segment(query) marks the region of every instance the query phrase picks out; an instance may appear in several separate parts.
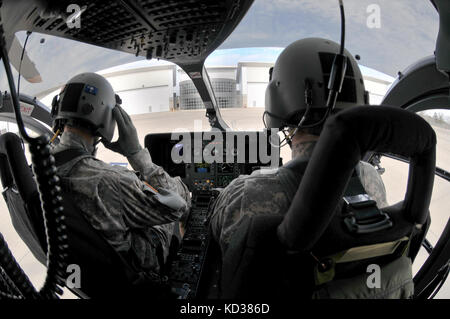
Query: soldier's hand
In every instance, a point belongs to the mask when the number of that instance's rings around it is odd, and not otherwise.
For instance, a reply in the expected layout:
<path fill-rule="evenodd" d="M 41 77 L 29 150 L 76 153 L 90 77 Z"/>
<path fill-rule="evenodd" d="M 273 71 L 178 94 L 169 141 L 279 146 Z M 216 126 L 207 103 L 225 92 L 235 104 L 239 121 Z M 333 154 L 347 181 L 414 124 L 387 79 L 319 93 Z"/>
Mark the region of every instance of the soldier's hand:
<path fill-rule="evenodd" d="M 117 123 L 119 133 L 119 137 L 116 142 L 110 143 L 106 141 L 101 140 L 105 147 L 113 151 L 121 154 L 127 157 L 133 155 L 142 149 L 138 139 L 137 131 L 130 118 L 128 114 L 117 104 L 113 111 L 113 115 Z"/>

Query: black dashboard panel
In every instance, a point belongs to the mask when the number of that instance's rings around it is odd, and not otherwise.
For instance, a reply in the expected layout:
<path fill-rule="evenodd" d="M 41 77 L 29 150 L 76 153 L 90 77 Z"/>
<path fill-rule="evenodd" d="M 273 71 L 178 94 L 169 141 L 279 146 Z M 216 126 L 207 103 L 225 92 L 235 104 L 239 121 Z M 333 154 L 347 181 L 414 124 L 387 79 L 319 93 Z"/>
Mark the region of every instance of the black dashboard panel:
<path fill-rule="evenodd" d="M 264 167 L 278 167 L 280 163 L 279 148 L 270 144 L 268 135 L 264 131 L 256 132 L 242 132 L 222 133 L 222 139 L 217 140 L 210 136 L 211 132 L 170 133 L 150 134 L 145 137 L 145 147 L 149 149 L 153 162 L 162 167 L 173 177 L 179 176 L 192 192 L 199 192 L 209 191 L 214 188 L 224 188 L 234 179 L 240 175 L 251 174 L 254 170 Z M 183 162 L 178 163 L 172 158 L 174 154 L 179 158 L 183 155 Z M 211 158 L 206 158 L 205 154 L 208 155 L 211 150 Z M 210 161 L 215 154 L 217 161 Z"/>

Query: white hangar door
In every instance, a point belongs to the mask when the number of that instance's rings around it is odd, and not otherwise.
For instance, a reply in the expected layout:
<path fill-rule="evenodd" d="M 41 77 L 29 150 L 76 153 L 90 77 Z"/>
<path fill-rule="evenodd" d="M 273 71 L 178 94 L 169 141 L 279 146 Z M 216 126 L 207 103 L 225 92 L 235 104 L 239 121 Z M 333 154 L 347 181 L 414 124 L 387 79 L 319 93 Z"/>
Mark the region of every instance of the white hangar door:
<path fill-rule="evenodd" d="M 164 86 L 151 87 L 139 89 L 135 89 L 119 92 L 118 93 L 122 100 L 122 105 L 125 110 L 130 114 L 141 114 L 153 112 L 161 112 L 170 110 L 169 105 L 171 93 L 170 87 L 166 85 Z"/>
<path fill-rule="evenodd" d="M 247 86 L 247 107 L 251 108 L 252 107 L 265 107 L 265 93 L 268 83 L 248 83 Z"/>

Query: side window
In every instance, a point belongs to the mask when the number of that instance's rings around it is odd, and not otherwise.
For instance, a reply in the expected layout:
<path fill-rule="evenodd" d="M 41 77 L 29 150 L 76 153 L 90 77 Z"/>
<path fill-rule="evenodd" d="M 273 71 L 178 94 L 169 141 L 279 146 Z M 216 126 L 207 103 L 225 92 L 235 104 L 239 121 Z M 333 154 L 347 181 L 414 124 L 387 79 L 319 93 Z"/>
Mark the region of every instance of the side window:
<path fill-rule="evenodd" d="M 430 205 L 431 225 L 427 235 L 427 238 L 434 247 L 439 238 L 450 217 L 450 213 L 448 208 L 450 195 L 450 182 L 436 174 L 433 190 L 432 200 Z M 418 112 L 433 128 L 436 133 L 437 139 L 437 154 L 436 165 L 438 169 L 450 171 L 450 111 L 438 109 L 424 111 Z M 391 205 L 403 200 L 406 190 L 408 175 L 408 164 L 401 161 L 383 156 L 381 159 L 381 166 L 386 171 L 381 175 L 386 187 L 388 204 Z M 422 248 L 419 253 L 415 262 L 413 270 L 417 272 L 428 257 L 428 253 Z M 448 279 L 435 298 L 450 298 L 450 283 Z"/>

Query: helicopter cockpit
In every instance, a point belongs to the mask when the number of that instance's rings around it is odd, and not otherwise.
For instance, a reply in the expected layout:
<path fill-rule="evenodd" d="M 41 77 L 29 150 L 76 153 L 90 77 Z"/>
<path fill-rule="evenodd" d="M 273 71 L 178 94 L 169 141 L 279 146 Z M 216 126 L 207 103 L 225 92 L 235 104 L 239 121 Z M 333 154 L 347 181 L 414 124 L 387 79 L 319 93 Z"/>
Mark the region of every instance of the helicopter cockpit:
<path fill-rule="evenodd" d="M 79 298 L 124 297 L 191 300 L 251 298 L 383 298 L 392 286 L 383 282 L 381 290 L 370 290 L 367 279 L 367 265 L 378 264 L 394 283 L 410 287 L 414 292 L 406 298 L 424 299 L 434 297 L 446 281 L 450 268 L 450 222 L 447 216 L 440 235 L 433 246 L 426 237 L 431 226 L 430 207 L 436 176 L 448 184 L 450 175 L 446 167 L 436 166 L 436 133 L 433 126 L 415 113 L 433 109 L 450 109 L 450 46 L 449 29 L 450 5 L 444 0 L 430 0 L 440 19 L 435 55 L 420 60 L 401 72 L 377 105 L 367 105 L 330 117 L 320 138 L 310 164 L 302 168 L 304 176 L 288 210 L 283 216 L 261 216 L 246 220 L 232 249 L 224 255 L 212 237 L 209 218 L 220 192 L 241 175 L 250 175 L 255 171 L 276 170 L 289 160 L 280 151 L 281 132 L 274 130 L 234 130 L 225 119 L 222 96 L 213 83 L 206 66 L 207 59 L 229 38 L 255 4 L 253 0 L 206 1 L 202 0 L 181 1 L 125 0 L 102 1 L 2 0 L 1 4 L 0 45 L 9 91 L 1 95 L 0 120 L 17 124 L 19 134 L 7 133 L 0 134 L 0 172 L 4 196 L 13 226 L 35 258 L 47 268 L 47 276 L 42 290 L 36 289 L 12 255 L 4 239 L 0 235 L 0 299 L 57 299 L 66 287 Z M 140 132 L 153 161 L 171 176 L 179 176 L 191 193 L 192 203 L 189 215 L 183 220 L 184 237 L 173 245 L 162 277 L 149 281 L 130 264 L 125 255 L 119 253 L 79 214 L 70 194 L 60 188 L 56 176 L 55 161 L 48 146 L 52 135 L 52 107 L 20 88 L 20 77 L 30 82 L 41 82 L 41 76 L 25 48 L 31 33 L 71 40 L 120 53 L 122 57 L 170 62 L 169 72 L 184 74 L 203 104 L 198 115 L 205 115 L 210 129 L 182 129 L 160 132 Z M 381 208 L 365 197 L 364 189 L 349 190 L 354 169 L 360 160 L 366 161 L 383 173 L 380 160 L 388 158 L 409 164 L 406 190 L 397 204 Z M 328 109 L 333 109 L 343 85 L 347 64 L 337 54 L 331 60 L 327 78 Z M 345 46 L 345 17 L 343 1 L 332 1 L 336 11 L 341 13 L 341 53 Z M 69 285 L 68 265 L 81 269 L 81 283 Z M 413 277 L 412 267 L 423 248 L 430 254 Z M 178 113 L 176 93 L 171 98 L 170 113 Z M 32 164 L 30 169 L 23 143 L 29 145 Z M 27 33 L 23 47 L 15 34 L 23 31 Z M 124 75 L 124 71 L 108 69 L 104 74 Z M 46 89 L 46 95 L 59 91 L 59 86 Z M 346 207 L 351 214 L 342 216 L 336 212 Z M 168 115 L 157 119 L 162 122 L 174 120 Z M 17 85 L 12 66 L 19 72 Z M 161 70 L 167 66 L 157 64 L 155 70 Z M 245 62 L 238 71 L 244 74 Z"/>

